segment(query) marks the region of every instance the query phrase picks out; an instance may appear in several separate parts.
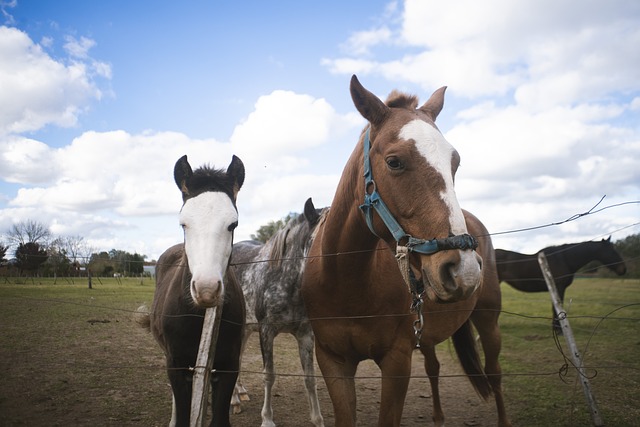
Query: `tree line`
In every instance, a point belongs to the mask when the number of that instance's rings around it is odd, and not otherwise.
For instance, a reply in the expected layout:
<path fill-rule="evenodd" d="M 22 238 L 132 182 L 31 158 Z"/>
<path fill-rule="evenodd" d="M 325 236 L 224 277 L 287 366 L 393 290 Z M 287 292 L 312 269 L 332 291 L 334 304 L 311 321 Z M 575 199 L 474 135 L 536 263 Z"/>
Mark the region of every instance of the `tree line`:
<path fill-rule="evenodd" d="M 111 276 L 115 275 L 130 276 L 144 275 L 145 255 L 115 249 L 99 252 L 89 246 L 82 236 L 54 236 L 47 227 L 37 221 L 27 220 L 13 225 L 0 239 L 0 276 L 24 275 L 52 277 L 63 276 Z M 627 277 L 640 277 L 640 234 L 634 234 L 614 242 L 614 246 L 627 262 Z M 264 243 L 290 220 L 296 217 L 297 213 L 291 213 L 281 219 L 262 226 L 250 237 Z M 600 269 L 599 274 L 606 275 L 606 269 Z M 587 265 L 585 269 L 598 268 L 594 265 Z"/>
<path fill-rule="evenodd" d="M 0 239 L 0 275 L 15 276 L 36 276 L 47 277 L 70 276 L 112 276 L 116 274 L 126 276 L 143 275 L 146 256 L 115 249 L 108 251 L 97 252 L 86 242 L 82 236 L 54 236 L 46 226 L 36 221 L 27 220 L 14 224 Z"/>

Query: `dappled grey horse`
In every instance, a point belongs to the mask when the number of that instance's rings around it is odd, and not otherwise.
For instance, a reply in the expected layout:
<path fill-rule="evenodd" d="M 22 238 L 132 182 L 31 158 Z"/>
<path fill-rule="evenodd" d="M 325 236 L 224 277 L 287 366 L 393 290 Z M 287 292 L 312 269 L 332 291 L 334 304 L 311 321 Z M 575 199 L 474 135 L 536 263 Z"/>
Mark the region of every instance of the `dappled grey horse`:
<path fill-rule="evenodd" d="M 273 344 L 276 336 L 284 332 L 292 334 L 297 340 L 300 358 L 305 377 L 305 384 L 309 400 L 312 423 L 316 426 L 324 426 L 318 400 L 313 360 L 314 338 L 300 293 L 300 286 L 305 260 L 305 256 L 312 240 L 312 235 L 320 217 L 320 210 L 316 210 L 310 197 L 305 204 L 303 213 L 291 219 L 264 244 L 256 240 L 239 242 L 233 245 L 232 264 L 243 290 L 247 306 L 247 315 L 243 347 L 243 352 L 247 341 L 252 332 L 259 331 L 265 376 L 265 386 L 262 413 L 262 427 L 275 426 L 271 401 L 273 386 L 275 382 L 275 374 L 273 354 Z M 233 403 L 235 412 L 239 412 L 240 399 L 246 391 L 239 380 Z"/>

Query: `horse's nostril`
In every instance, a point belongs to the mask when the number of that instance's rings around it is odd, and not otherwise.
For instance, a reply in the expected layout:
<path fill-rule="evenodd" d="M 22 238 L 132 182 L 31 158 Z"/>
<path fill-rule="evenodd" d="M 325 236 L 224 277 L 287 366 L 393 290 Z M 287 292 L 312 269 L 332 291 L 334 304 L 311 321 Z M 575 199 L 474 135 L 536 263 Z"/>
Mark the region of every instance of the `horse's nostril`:
<path fill-rule="evenodd" d="M 443 286 L 447 291 L 452 292 L 457 288 L 456 280 L 457 276 L 456 267 L 456 263 L 451 262 L 441 265 L 440 270 L 440 274 L 441 282 Z"/>

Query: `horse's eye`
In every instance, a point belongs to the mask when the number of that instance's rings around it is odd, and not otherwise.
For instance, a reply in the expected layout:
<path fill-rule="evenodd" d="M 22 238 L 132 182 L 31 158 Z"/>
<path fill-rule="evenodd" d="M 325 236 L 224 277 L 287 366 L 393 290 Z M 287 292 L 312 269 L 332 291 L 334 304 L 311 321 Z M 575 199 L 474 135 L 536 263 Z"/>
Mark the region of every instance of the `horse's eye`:
<path fill-rule="evenodd" d="M 389 168 L 393 170 L 398 170 L 403 169 L 403 165 L 399 158 L 395 157 L 396 156 L 391 156 L 386 159 L 386 163 Z"/>
<path fill-rule="evenodd" d="M 182 223 L 180 223 L 180 226 L 183 230 L 187 228 L 186 224 Z"/>
<path fill-rule="evenodd" d="M 237 228 L 238 224 L 237 220 L 236 222 L 234 222 L 228 226 L 228 231 L 233 231 Z"/>

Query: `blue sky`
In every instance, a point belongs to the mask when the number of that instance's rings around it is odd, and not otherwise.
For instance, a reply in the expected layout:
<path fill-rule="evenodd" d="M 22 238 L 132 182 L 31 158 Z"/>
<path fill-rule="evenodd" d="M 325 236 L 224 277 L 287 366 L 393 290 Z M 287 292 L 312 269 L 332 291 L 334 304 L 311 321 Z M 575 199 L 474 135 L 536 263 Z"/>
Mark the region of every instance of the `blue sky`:
<path fill-rule="evenodd" d="M 262 224 L 302 210 L 305 199 L 312 196 L 318 208 L 330 204 L 340 173 L 364 123 L 351 104 L 348 81 L 354 72 L 368 89 L 384 99 L 393 88 L 414 93 L 423 101 L 438 87 L 448 85 L 444 109 L 437 124 L 463 158 L 456 182 L 460 204 L 481 218 L 492 233 L 560 221 L 589 209 L 606 195 L 601 206 L 640 200 L 640 49 L 640 3 L 633 1 L 460 1 L 445 3 L 426 0 L 389 1 L 157 2 L 103 2 L 0 0 L 0 235 L 18 220 L 33 219 L 48 225 L 54 234 L 83 236 L 94 250 L 123 249 L 156 258 L 166 247 L 182 239 L 177 220 L 181 197 L 172 180 L 173 163 L 185 153 L 194 167 L 207 163 L 226 168 L 233 153 L 244 161 L 248 178 L 239 196 L 240 223 L 235 240 L 247 239 Z M 639 232 L 640 206 L 628 203 L 560 226 L 494 237 L 494 246 L 531 253 L 547 245 L 611 237 L 615 240 Z"/>

